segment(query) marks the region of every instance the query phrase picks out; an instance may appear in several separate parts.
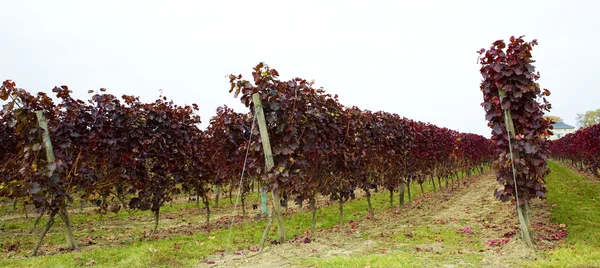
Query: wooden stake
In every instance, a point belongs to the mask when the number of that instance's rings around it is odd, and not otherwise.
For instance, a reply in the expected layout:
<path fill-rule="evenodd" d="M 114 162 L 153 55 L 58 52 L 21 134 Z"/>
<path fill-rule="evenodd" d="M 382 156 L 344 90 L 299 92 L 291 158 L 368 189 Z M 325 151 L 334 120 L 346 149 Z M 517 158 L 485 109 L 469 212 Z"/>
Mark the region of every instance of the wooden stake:
<path fill-rule="evenodd" d="M 259 94 L 257 93 L 253 94 L 253 100 L 256 118 L 258 122 L 265 159 L 267 171 L 270 171 L 274 166 L 274 162 L 267 127 L 262 105 Z M 286 234 L 282 216 L 281 212 L 280 195 L 280 189 L 273 189 L 272 193 L 274 209 L 274 215 L 276 219 L 278 227 L 279 237 L 279 242 L 283 244 L 286 240 Z"/>
<path fill-rule="evenodd" d="M 47 162 L 50 164 L 55 162 L 55 156 L 53 151 L 53 147 L 50 138 L 48 128 L 48 123 L 44 115 L 43 116 L 43 111 L 36 111 L 36 118 L 37 116 L 39 126 L 44 130 L 42 134 L 43 144 L 46 154 Z"/>
<path fill-rule="evenodd" d="M 43 129 L 42 138 L 48 164 L 52 164 L 55 163 L 55 157 L 48 129 L 48 123 L 42 111 L 35 111 L 39 126 Z M 67 242 L 67 248 L 72 250 L 76 248 L 74 238 L 70 224 L 68 212 L 66 208 L 66 204 L 63 204 L 62 208 L 58 212 L 59 216 L 60 216 L 64 223 L 64 230 Z M 40 242 L 42 240 L 47 231 L 46 229 L 40 238 Z M 34 256 L 37 250 L 38 249 L 34 249 Z M 46 226 L 46 227 L 49 228 L 52 224 Z M 53 218 L 53 216 L 50 217 Z"/>
<path fill-rule="evenodd" d="M 268 218 L 268 222 L 267 226 L 264 231 L 259 246 L 259 251 L 262 251 L 264 247 L 264 244 L 268 235 L 268 232 L 272 225 L 273 219 L 273 213 L 270 214 L 272 215 Z"/>
<path fill-rule="evenodd" d="M 521 232 L 521 237 L 524 244 L 528 247 L 533 247 L 533 237 L 530 226 L 529 212 L 529 208 L 527 200 L 525 196 L 518 197 L 524 201 L 522 205 L 517 204 L 517 212 L 519 220 Z M 502 108 L 505 114 L 504 120 L 508 130 L 508 139 L 516 139 L 516 133 L 510 110 L 506 110 Z M 506 94 L 502 89 L 499 89 L 500 105 L 502 105 L 502 101 Z M 513 152 L 512 159 L 519 159 L 520 157 L 519 152 Z M 515 186 L 515 192 L 518 194 L 516 183 Z"/>

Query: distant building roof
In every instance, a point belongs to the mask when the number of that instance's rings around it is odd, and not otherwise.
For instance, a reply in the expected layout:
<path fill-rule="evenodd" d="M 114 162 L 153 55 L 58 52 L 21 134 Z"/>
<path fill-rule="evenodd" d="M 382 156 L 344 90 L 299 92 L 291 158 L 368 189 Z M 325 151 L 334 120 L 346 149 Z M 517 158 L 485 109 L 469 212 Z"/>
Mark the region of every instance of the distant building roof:
<path fill-rule="evenodd" d="M 554 129 L 574 129 L 576 128 L 572 126 L 564 123 L 565 122 L 559 122 L 552 124 Z"/>

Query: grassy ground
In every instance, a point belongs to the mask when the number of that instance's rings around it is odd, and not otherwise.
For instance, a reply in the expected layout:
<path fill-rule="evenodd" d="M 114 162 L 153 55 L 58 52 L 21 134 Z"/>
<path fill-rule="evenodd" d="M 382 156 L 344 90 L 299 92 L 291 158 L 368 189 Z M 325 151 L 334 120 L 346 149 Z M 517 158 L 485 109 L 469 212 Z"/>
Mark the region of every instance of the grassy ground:
<path fill-rule="evenodd" d="M 71 219 L 79 249 L 73 252 L 63 253 L 61 247 L 64 240 L 59 219 L 44 241 L 41 253 L 48 255 L 34 258 L 26 258 L 42 228 L 32 229 L 33 221 L 20 218 L 7 220 L 0 236 L 2 242 L 0 246 L 8 252 L 0 255 L 0 266 L 17 267 L 75 267 L 90 264 L 107 267 L 158 267 L 191 266 L 210 261 L 208 257 L 216 253 L 225 252 L 231 253 L 238 249 L 248 251 L 249 246 L 257 246 L 266 225 L 266 220 L 255 221 L 249 216 L 242 220 L 239 216 L 235 218 L 236 223 L 230 234 L 228 227 L 231 222 L 230 215 L 233 209 L 228 200 L 222 200 L 220 209 L 213 209 L 212 226 L 217 229 L 209 232 L 202 228 L 204 221 L 204 211 L 196 208 L 194 203 L 179 203 L 162 209 L 160 229 L 159 234 L 151 234 L 152 216 L 149 212 L 134 211 L 130 214 L 123 211 L 105 218 L 103 223 L 98 222 L 99 216 L 89 212 L 72 214 Z M 291 208 L 285 217 L 287 231 L 290 238 L 303 235 L 311 226 L 311 212 L 304 210 L 296 214 L 296 208 Z M 331 228 L 339 224 L 339 217 L 337 203 L 331 204 L 325 200 L 320 199 L 317 224 L 318 229 Z M 346 203 L 344 207 L 345 221 L 354 220 L 366 216 L 367 205 L 365 199 L 357 199 Z M 372 201 L 377 211 L 389 209 L 388 192 L 373 195 Z M 411 189 L 414 197 L 420 193 L 418 184 L 412 184 Z M 276 240 L 276 227 L 271 227 L 270 240 Z M 429 193 L 432 189 L 430 184 L 424 184 L 425 191 Z M 16 246 L 16 250 L 11 250 L 10 246 Z M 46 223 L 42 220 L 39 227 Z"/>
<path fill-rule="evenodd" d="M 413 267 L 421 266 L 434 267 L 445 265 L 498 267 L 503 266 L 514 267 L 600 267 L 600 181 L 596 180 L 553 161 L 549 161 L 549 167 L 553 172 L 546 178 L 548 191 L 547 200 L 543 201 L 534 201 L 533 206 L 537 246 L 536 252 L 522 251 L 518 240 L 512 240 L 505 245 L 495 250 L 496 254 L 485 254 L 484 258 L 480 259 L 478 254 L 466 255 L 458 262 L 443 254 L 427 254 L 426 258 L 408 250 L 392 254 L 373 254 L 361 256 L 339 257 L 315 261 L 316 266 L 331 267 Z M 442 233 L 445 240 L 444 246 L 452 248 L 461 245 L 460 240 L 448 240 L 449 233 Z M 569 235 L 563 240 L 555 238 L 567 229 Z M 550 223 L 544 221 L 547 217 Z"/>
<path fill-rule="evenodd" d="M 513 213 L 511 208 L 493 198 L 494 178 L 489 174 L 469 182 L 468 186 L 448 194 L 434 196 L 399 215 L 389 214 L 377 221 L 361 221 L 368 227 L 358 231 L 367 235 L 353 241 L 352 236 L 337 235 L 335 241 L 349 241 L 343 247 L 346 251 L 339 254 L 323 254 L 312 257 L 301 257 L 291 263 L 303 265 L 313 265 L 321 267 L 437 267 L 442 265 L 455 266 L 498 266 L 505 263 L 497 261 L 496 255 L 501 251 L 499 247 L 489 245 L 493 241 L 500 241 L 505 235 L 513 236 L 517 224 L 511 217 Z M 369 246 L 358 246 L 365 243 Z"/>
<path fill-rule="evenodd" d="M 534 266 L 545 267 L 600 267 L 600 181 L 585 176 L 556 162 L 550 161 L 549 166 L 553 172 L 546 178 L 548 191 L 547 202 L 551 209 L 552 221 L 556 223 L 566 225 L 569 233 L 565 243 L 561 244 L 556 249 L 549 251 L 545 258 L 535 262 Z"/>
<path fill-rule="evenodd" d="M 285 217 L 286 228 L 291 242 L 275 246 L 270 245 L 260 253 L 254 252 L 267 221 L 237 218 L 231 233 L 228 229 L 232 207 L 224 206 L 215 212 L 213 221 L 217 228 L 209 232 L 201 228 L 204 215 L 191 204 L 177 204 L 163 215 L 160 233 L 150 235 L 152 215 L 117 215 L 102 224 L 94 223 L 98 216 L 84 213 L 74 225 L 79 250 L 67 253 L 60 252 L 60 245 L 65 242 L 59 226 L 55 227 L 51 238 L 43 246 L 46 257 L 24 258 L 31 248 L 21 242 L 17 251 L 8 251 L 0 254 L 0 266 L 15 267 L 78 267 L 88 265 L 104 267 L 188 267 L 192 266 L 247 267 L 315 266 L 320 267 L 412 267 L 467 266 L 506 267 L 523 266 L 538 267 L 557 266 L 574 266 L 589 267 L 600 266 L 600 215 L 600 185 L 561 165 L 551 162 L 552 173 L 548 178 L 548 200 L 532 202 L 533 220 L 538 248 L 533 252 L 523 250 L 518 239 L 518 228 L 513 205 L 500 202 L 493 197 L 493 191 L 497 184 L 492 174 L 472 178 L 467 184 L 451 192 L 445 190 L 433 195 L 430 183 L 425 184 L 426 199 L 416 198 L 411 207 L 389 209 L 389 192 L 375 193 L 372 200 L 375 210 L 375 220 L 368 217 L 366 200 L 358 199 L 346 203 L 344 207 L 344 223 L 340 228 L 337 204 L 321 200 L 316 233 L 309 235 L 311 212 L 293 207 Z M 6 251 L 8 245 L 33 239 L 39 234 L 40 228 L 30 231 L 32 221 L 16 220 L 6 222 L 15 228 L 0 231 L 0 247 Z M 417 184 L 412 186 L 413 197 L 421 194 Z M 271 227 L 270 240 L 276 240 L 276 227 Z M 570 233 L 566 239 L 561 239 L 561 235 L 566 229 Z M 95 244 L 85 244 L 89 236 Z"/>
<path fill-rule="evenodd" d="M 374 222 L 357 220 L 356 225 L 366 224 L 368 227 L 349 234 L 335 231 L 324 236 L 317 236 L 311 244 L 282 245 L 250 257 L 224 257 L 216 263 L 221 267 L 240 266 L 247 267 L 275 267 L 289 265 L 325 267 L 437 267 L 441 266 L 512 267 L 600 267 L 597 257 L 600 251 L 597 244 L 599 228 L 588 221 L 598 222 L 596 216 L 587 214 L 591 211 L 599 212 L 598 205 L 599 183 L 589 180 L 575 172 L 551 161 L 550 167 L 554 173 L 548 178 L 549 200 L 533 200 L 532 205 L 532 220 L 537 246 L 535 250 L 525 249 L 518 238 L 518 223 L 515 218 L 514 205 L 497 201 L 492 195 L 496 180 L 490 175 L 484 176 L 450 196 L 437 196 L 427 200 L 397 217 L 393 213 L 379 212 L 385 216 Z M 564 239 L 565 230 L 570 234 Z"/>

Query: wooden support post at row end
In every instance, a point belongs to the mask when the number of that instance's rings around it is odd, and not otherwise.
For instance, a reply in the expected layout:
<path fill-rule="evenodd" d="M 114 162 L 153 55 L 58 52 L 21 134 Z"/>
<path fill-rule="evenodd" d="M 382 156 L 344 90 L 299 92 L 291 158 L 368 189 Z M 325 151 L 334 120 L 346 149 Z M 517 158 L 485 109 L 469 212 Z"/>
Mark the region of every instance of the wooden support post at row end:
<path fill-rule="evenodd" d="M 267 126 L 260 97 L 258 93 L 253 94 L 254 112 L 258 123 L 265 159 L 266 166 L 267 172 L 274 168 L 274 163 L 268 132 Z M 273 189 L 272 192 L 274 211 L 273 216 L 275 216 L 278 227 L 279 238 L 279 242 L 282 243 L 286 242 L 286 234 L 282 215 L 281 210 L 280 197 L 281 189 Z M 270 226 L 266 227 L 269 228 Z"/>
<path fill-rule="evenodd" d="M 521 196 L 518 198 L 523 200 L 523 204 L 519 204 L 517 199 L 517 212 L 519 220 L 520 225 L 521 237 L 524 245 L 531 248 L 533 245 L 533 237 L 532 230 L 530 225 L 529 208 L 528 199 L 527 201 L 526 196 Z M 509 140 L 515 140 L 516 136 L 516 133 L 510 110 L 502 108 L 504 115 L 504 119 L 506 127 L 508 132 L 507 134 Z M 502 105 L 502 100 L 506 97 L 506 93 L 501 89 L 499 89 L 500 105 Z M 516 158 L 517 159 L 521 158 L 518 152 L 513 152 L 511 161 Z M 516 196 L 518 196 L 518 192 L 516 183 L 514 184 Z M 514 165 L 513 166 L 513 175 L 515 174 Z M 512 153 L 512 147 L 511 150 Z"/>

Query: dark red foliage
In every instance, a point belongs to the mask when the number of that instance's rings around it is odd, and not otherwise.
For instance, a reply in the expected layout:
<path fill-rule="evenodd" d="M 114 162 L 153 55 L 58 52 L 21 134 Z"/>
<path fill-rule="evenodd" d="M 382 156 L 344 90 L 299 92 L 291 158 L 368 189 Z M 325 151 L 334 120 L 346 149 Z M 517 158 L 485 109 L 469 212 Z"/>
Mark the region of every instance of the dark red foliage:
<path fill-rule="evenodd" d="M 565 136 L 557 140 L 551 142 L 551 151 L 552 157 L 564 160 L 570 160 L 575 166 L 581 170 L 586 170 L 592 173 L 598 178 L 600 175 L 600 124 L 596 124 L 579 130 L 574 133 L 565 135 Z"/>
<path fill-rule="evenodd" d="M 249 190 L 249 178 L 261 177 L 274 191 L 296 196 L 299 201 L 311 199 L 320 194 L 342 202 L 354 197 L 355 188 L 366 190 L 382 187 L 392 190 L 414 179 L 421 183 L 434 176 L 445 177 L 488 164 L 491 159 L 491 142 L 482 136 L 462 133 L 409 119 L 383 111 L 373 112 L 341 105 L 336 95 L 329 94 L 305 79 L 280 80 L 278 72 L 261 63 L 254 68 L 252 82 L 243 80 L 241 76 L 230 76 L 231 89 L 252 111 L 248 114 L 237 113 L 227 107 L 220 107 L 205 132 L 197 128 L 201 120 L 196 114 L 198 106 L 179 106 L 162 96 L 154 102 L 144 103 L 137 97 L 125 95 L 119 98 L 102 90 L 98 92 L 90 91 L 91 97 L 88 102 L 73 98 L 67 86 L 53 88 L 57 103 L 43 93 L 34 96 L 16 86 L 13 81 L 5 81 L 0 91 L 0 99 L 7 101 L 0 115 L 0 186 L 0 196 L 15 198 L 45 209 L 57 209 L 72 201 L 74 194 L 101 205 L 101 211 L 109 211 L 103 197 L 116 196 L 123 206 L 156 212 L 181 189 L 195 193 L 207 202 L 207 193 L 215 184 L 242 187 L 243 193 Z M 253 93 L 258 93 L 264 109 L 275 165 L 273 170 L 266 172 L 258 128 L 253 126 L 254 109 L 252 99 Z M 56 163 L 47 165 L 35 113 L 42 110 L 49 123 L 50 138 L 54 147 Z M 249 153 L 246 163 L 247 178 L 239 184 L 247 148 Z"/>
<path fill-rule="evenodd" d="M 197 173 L 204 179 L 200 180 L 191 180 L 186 184 L 193 187 L 200 195 L 204 195 L 214 185 L 229 185 L 242 187 L 242 194 L 246 193 L 250 187 L 248 176 L 242 181 L 242 185 L 239 185 L 245 158 L 246 150 L 251 132 L 253 122 L 252 117 L 247 114 L 237 113 L 227 106 L 217 108 L 215 116 L 211 118 L 210 124 L 204 134 L 203 140 L 201 144 L 202 149 L 198 153 L 200 163 L 204 163 L 205 171 Z M 255 158 L 249 158 L 246 164 L 246 169 L 255 169 Z"/>
<path fill-rule="evenodd" d="M 93 95 L 88 102 L 72 98 L 66 85 L 52 89 L 59 102 L 55 103 L 42 92 L 34 96 L 22 89 L 18 89 L 13 81 L 5 81 L 0 91 L 0 97 L 8 102 L 4 107 L 1 120 L 2 142 L 8 153 L 2 157 L 2 184 L 9 185 L 2 195 L 21 199 L 25 202 L 31 202 L 38 208 L 55 210 L 72 201 L 75 193 L 85 196 L 106 196 L 110 193 L 120 196 L 132 197 L 129 201 L 129 207 L 156 211 L 178 191 L 175 185 L 200 172 L 201 161 L 192 161 L 200 149 L 197 141 L 201 133 L 197 126 L 201 121 L 195 114 L 196 106 L 178 106 L 163 96 L 152 103 L 143 103 L 133 96 L 123 96 L 121 100 L 112 95 L 103 93 Z M 35 111 L 42 111 L 47 119 L 56 162 L 47 165 L 41 138 L 41 130 L 38 126 Z"/>
<path fill-rule="evenodd" d="M 298 195 L 300 200 L 312 198 L 318 193 L 343 201 L 353 197 L 355 188 L 370 189 L 381 186 L 392 190 L 414 177 L 421 181 L 433 176 L 448 176 L 456 172 L 484 165 L 491 160 L 491 144 L 488 139 L 474 134 L 464 134 L 448 129 L 403 118 L 393 113 L 364 111 L 356 107 L 345 108 L 337 100 L 337 96 L 332 96 L 321 89 L 315 89 L 312 84 L 299 77 L 288 81 L 281 81 L 277 72 L 260 62 L 252 71 L 253 81 L 242 80 L 242 76 L 230 75 L 231 92 L 253 111 L 252 94 L 259 94 L 266 118 L 275 165 L 274 170 L 267 175 L 263 170 L 259 170 L 263 177 L 273 189 L 288 191 Z M 256 162 L 263 164 L 261 142 L 254 142 L 251 146 Z M 254 140 L 259 140 L 257 129 Z"/>
<path fill-rule="evenodd" d="M 262 103 L 267 125 L 275 166 L 271 172 L 267 174 L 264 169 L 260 171 L 264 180 L 277 192 L 289 189 L 299 194 L 304 198 L 313 197 L 318 188 L 324 195 L 331 195 L 336 199 L 348 196 L 352 189 L 347 178 L 338 173 L 343 162 L 341 156 L 344 148 L 347 125 L 344 120 L 338 120 L 343 114 L 343 109 L 337 100 L 337 96 L 331 96 L 322 89 L 315 89 L 312 83 L 300 78 L 284 81 L 279 80 L 278 72 L 261 63 L 254 68 L 253 74 L 254 82 L 242 80 L 240 76 L 230 75 L 231 88 L 230 92 L 234 91 L 236 97 L 239 95 L 243 103 L 253 111 L 252 100 L 252 94 L 258 93 Z M 256 142 L 252 144 L 251 150 L 263 154 L 257 129 L 254 133 Z M 261 163 L 260 157 L 256 157 L 256 162 Z M 331 187 L 321 187 L 327 184 Z"/>
<path fill-rule="evenodd" d="M 514 123 L 516 137 L 510 140 L 515 158 L 514 163 L 519 198 L 519 203 L 537 197 L 544 197 L 546 191 L 544 179 L 549 172 L 546 163 L 549 151 L 549 145 L 546 139 L 552 134 L 550 121 L 543 118 L 544 111 L 549 111 L 551 106 L 544 97 L 551 95 L 547 89 L 541 90 L 536 82 L 540 76 L 535 71 L 531 54 L 532 47 L 536 45 L 538 41 L 526 42 L 520 37 L 511 37 L 508 46 L 503 40 L 498 40 L 487 50 L 483 49 L 479 51 L 481 67 L 480 71 L 483 77 L 480 87 L 484 98 L 482 105 L 485 111 L 489 126 L 492 130 L 492 141 L 495 145 L 498 156 L 494 163 L 493 167 L 499 183 L 505 188 L 495 192 L 496 197 L 504 201 L 515 195 L 515 190 L 509 145 L 508 134 L 504 114 L 509 111 Z M 506 95 L 501 102 L 500 90 L 504 91 Z"/>
<path fill-rule="evenodd" d="M 485 243 L 487 247 L 497 247 L 502 246 L 509 242 L 511 240 L 507 238 L 505 239 L 494 239 L 490 240 Z"/>

